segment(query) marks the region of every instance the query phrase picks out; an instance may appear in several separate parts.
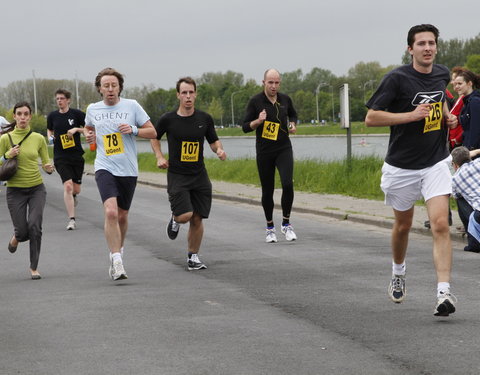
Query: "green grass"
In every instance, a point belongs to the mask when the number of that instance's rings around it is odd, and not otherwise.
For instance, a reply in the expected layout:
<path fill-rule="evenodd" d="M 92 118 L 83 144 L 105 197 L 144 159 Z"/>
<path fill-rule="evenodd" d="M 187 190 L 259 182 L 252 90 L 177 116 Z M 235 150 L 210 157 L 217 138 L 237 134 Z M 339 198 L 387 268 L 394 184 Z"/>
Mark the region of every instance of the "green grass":
<path fill-rule="evenodd" d="M 381 168 L 383 160 L 375 156 L 353 157 L 350 165 L 345 161 L 324 162 L 316 160 L 300 160 L 295 162 L 294 169 L 294 180 L 295 190 L 315 193 L 338 194 L 360 198 L 365 198 L 379 200 L 383 200 L 383 193 L 380 188 Z M 235 159 L 222 161 L 218 159 L 208 158 L 205 162 L 210 178 L 215 180 L 260 186 L 255 159 Z M 165 173 L 164 169 L 160 171 L 156 166 L 156 160 L 153 153 L 139 153 L 138 160 L 140 171 Z M 94 163 L 95 152 L 86 152 L 84 156 L 87 163 Z M 281 187 L 277 172 L 276 186 Z"/>
<path fill-rule="evenodd" d="M 337 122 L 336 124 L 329 124 L 322 126 L 306 124 L 301 124 L 297 126 L 297 135 L 329 135 L 346 134 L 346 129 L 342 129 Z M 366 127 L 364 122 L 351 122 L 351 128 L 352 134 L 388 134 L 389 131 L 388 127 Z M 216 129 L 217 133 L 219 137 L 232 136 L 242 136 L 249 135 L 254 136 L 255 132 L 248 133 L 244 133 L 241 127 L 237 127 L 235 128 L 230 128 Z"/>

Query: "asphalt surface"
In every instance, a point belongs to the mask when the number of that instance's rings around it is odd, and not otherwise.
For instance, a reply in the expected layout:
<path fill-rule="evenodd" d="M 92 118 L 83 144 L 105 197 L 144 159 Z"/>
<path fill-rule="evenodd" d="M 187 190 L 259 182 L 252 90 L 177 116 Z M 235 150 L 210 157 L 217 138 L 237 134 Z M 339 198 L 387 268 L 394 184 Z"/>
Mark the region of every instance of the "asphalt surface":
<path fill-rule="evenodd" d="M 447 318 L 433 317 L 436 285 L 431 257 L 431 237 L 422 227 L 425 213 L 419 207 L 415 220 L 418 233 L 411 234 L 407 268 L 407 300 L 401 304 L 391 303 L 386 294 L 391 269 L 389 220 L 392 214 L 381 208 L 384 203 L 297 193 L 292 221 L 299 239 L 288 243 L 279 232 L 279 243 L 264 244 L 263 212 L 258 205 L 259 190 L 254 187 L 214 183 L 215 197 L 211 216 L 206 222 L 201 257 L 209 269 L 196 272 L 185 271 L 187 225 L 182 227 L 178 239 L 171 242 L 164 233 L 170 210 L 162 176 L 142 173 L 131 211 L 125 251 L 125 267 L 130 279 L 114 283 L 108 277 L 108 254 L 103 234 L 103 210 L 93 177 L 86 175 L 77 211 L 77 231 L 67 231 L 62 188 L 58 175 L 44 177 L 48 192 L 44 223 L 44 234 L 39 269 L 43 277 L 40 281 L 30 280 L 28 269 L 28 245 L 23 242 L 13 256 L 6 248 L 12 230 L 5 202 L 5 188 L 0 188 L 0 237 L 4 243 L 0 256 L 0 374 L 319 374 L 480 374 L 478 355 L 480 340 L 480 324 L 478 316 L 478 254 L 463 252 L 462 238 L 454 233 L 454 255 L 453 290 L 459 300 L 456 313 Z M 275 220 L 279 223 L 282 214 L 276 209 Z"/>

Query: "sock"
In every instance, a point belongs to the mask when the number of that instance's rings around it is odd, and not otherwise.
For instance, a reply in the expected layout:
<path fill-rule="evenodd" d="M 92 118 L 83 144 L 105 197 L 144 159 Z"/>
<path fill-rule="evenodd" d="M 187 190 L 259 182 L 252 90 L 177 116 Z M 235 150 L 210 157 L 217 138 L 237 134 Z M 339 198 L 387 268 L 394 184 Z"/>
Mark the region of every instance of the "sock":
<path fill-rule="evenodd" d="M 450 291 L 450 283 L 448 282 L 439 282 L 437 285 L 437 297 L 440 297 L 442 292 L 444 294 L 451 292 Z"/>
<path fill-rule="evenodd" d="M 120 250 L 121 257 L 123 258 L 124 251 L 124 247 L 122 246 Z"/>
<path fill-rule="evenodd" d="M 282 222 L 282 226 L 285 226 L 290 224 L 289 219 L 290 218 L 283 218 Z"/>
<path fill-rule="evenodd" d="M 119 261 L 122 262 L 121 254 L 118 252 L 111 254 L 111 258 L 113 262 Z"/>
<path fill-rule="evenodd" d="M 273 221 L 269 222 L 267 220 L 267 229 L 273 229 L 274 227 L 274 223 Z"/>
<path fill-rule="evenodd" d="M 193 254 L 192 252 L 188 252 L 188 259 L 190 259 Z"/>
<path fill-rule="evenodd" d="M 75 217 L 70 217 L 70 220 L 74 220 L 75 222 Z"/>
<path fill-rule="evenodd" d="M 406 273 L 406 265 L 404 261 L 402 264 L 397 264 L 392 261 L 392 270 L 393 274 L 398 275 L 405 275 Z"/>

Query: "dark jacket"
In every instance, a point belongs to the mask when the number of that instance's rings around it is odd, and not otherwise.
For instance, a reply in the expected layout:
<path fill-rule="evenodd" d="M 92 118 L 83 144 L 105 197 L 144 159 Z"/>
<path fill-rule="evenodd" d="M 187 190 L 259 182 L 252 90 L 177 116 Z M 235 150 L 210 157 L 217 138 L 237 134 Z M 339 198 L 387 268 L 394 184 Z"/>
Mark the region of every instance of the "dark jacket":
<path fill-rule="evenodd" d="M 471 150 L 480 148 L 480 93 L 478 90 L 474 90 L 471 94 L 466 96 L 463 98 L 464 104 L 459 118 L 459 122 L 461 123 L 464 130 L 463 137 L 463 146 L 464 146 Z"/>

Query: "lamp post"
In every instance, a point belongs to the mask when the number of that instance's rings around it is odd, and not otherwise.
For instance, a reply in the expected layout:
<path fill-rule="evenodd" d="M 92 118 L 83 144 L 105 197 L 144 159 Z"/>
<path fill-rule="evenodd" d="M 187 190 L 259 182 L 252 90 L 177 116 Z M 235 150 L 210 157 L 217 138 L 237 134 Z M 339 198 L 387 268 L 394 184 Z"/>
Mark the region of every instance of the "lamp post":
<path fill-rule="evenodd" d="M 333 85 L 330 85 L 331 91 L 331 98 L 332 106 L 331 104 L 332 110 L 332 123 L 336 122 L 335 121 L 334 116 L 334 100 Z"/>
<path fill-rule="evenodd" d="M 365 104 L 366 101 L 366 86 L 369 85 L 374 85 L 372 84 L 376 81 L 374 80 L 370 80 L 366 82 L 365 82 L 363 86 L 363 100 Z"/>
<path fill-rule="evenodd" d="M 231 108 L 232 122 L 232 126 L 236 125 L 235 124 L 234 115 L 234 100 L 233 102 L 234 95 L 242 91 L 236 91 L 231 94 Z"/>
<path fill-rule="evenodd" d="M 329 86 L 329 84 L 325 83 L 319 83 L 315 91 L 316 95 L 316 110 L 317 124 L 320 124 L 319 117 L 319 111 L 318 96 L 320 88 L 325 86 Z"/>

